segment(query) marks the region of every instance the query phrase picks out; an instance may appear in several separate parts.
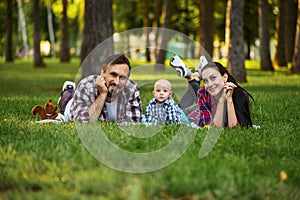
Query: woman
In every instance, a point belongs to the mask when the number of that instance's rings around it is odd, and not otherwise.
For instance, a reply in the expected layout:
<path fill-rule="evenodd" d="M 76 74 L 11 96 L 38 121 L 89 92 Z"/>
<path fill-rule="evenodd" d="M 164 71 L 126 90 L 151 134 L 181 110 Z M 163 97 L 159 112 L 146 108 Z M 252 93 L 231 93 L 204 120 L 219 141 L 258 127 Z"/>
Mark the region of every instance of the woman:
<path fill-rule="evenodd" d="M 249 127 L 247 126 L 252 126 L 252 122 L 249 107 L 249 97 L 253 98 L 246 90 L 239 86 L 235 80 L 222 64 L 215 62 L 208 62 L 205 66 L 198 68 L 198 77 L 191 74 L 189 69 L 185 66 L 183 62 L 175 62 L 173 57 L 170 62 L 171 66 L 178 70 L 179 63 L 184 69 L 184 73 L 178 74 L 182 77 L 188 78 L 190 86 L 188 92 L 184 95 L 179 104 L 184 110 L 191 105 L 191 90 L 195 92 L 197 96 L 198 107 L 188 114 L 190 121 L 202 126 L 208 125 L 232 128 L 239 125 Z M 200 80 L 203 80 L 204 85 L 200 89 Z M 175 57 L 177 61 L 179 57 Z M 189 106 L 186 102 L 189 102 Z"/>

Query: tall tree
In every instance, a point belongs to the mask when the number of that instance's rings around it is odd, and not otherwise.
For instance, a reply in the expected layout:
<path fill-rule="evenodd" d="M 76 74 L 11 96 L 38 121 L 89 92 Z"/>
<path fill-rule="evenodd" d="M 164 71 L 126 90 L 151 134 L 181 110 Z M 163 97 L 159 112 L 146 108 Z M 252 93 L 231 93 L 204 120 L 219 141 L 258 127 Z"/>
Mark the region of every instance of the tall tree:
<path fill-rule="evenodd" d="M 166 29 L 168 28 L 170 21 L 171 16 L 171 12 L 172 0 L 165 0 L 164 5 L 162 16 L 163 16 L 163 22 L 161 31 L 159 36 L 161 40 L 160 45 L 160 47 L 158 51 L 158 55 L 156 60 L 156 64 L 154 68 L 154 70 L 165 70 L 165 66 L 164 65 L 166 56 L 167 46 L 169 40 L 170 35 L 168 34 Z"/>
<path fill-rule="evenodd" d="M 200 24 L 199 28 L 200 42 L 201 46 L 212 56 L 213 54 L 213 40 L 214 40 L 213 36 L 214 18 L 213 13 L 214 15 L 214 1 L 212 0 L 200 0 Z"/>
<path fill-rule="evenodd" d="M 258 37 L 258 26 L 257 28 L 258 20 L 258 2 L 256 1 L 244 1 L 244 11 L 243 18 L 244 26 L 244 30 L 245 50 L 245 55 L 247 60 L 251 59 L 251 47 L 254 45 L 255 41 Z"/>
<path fill-rule="evenodd" d="M 143 1 L 144 5 L 144 11 L 143 22 L 144 32 L 143 30 L 146 40 L 146 61 L 149 62 L 151 61 L 150 51 L 149 46 L 150 45 L 149 42 L 149 35 L 150 31 L 149 26 L 150 26 L 149 11 L 149 4 L 148 0 L 145 0 Z"/>
<path fill-rule="evenodd" d="M 160 26 L 159 19 L 159 15 L 160 1 L 162 0 L 154 0 L 153 6 L 154 8 L 154 16 L 152 26 L 153 27 L 152 32 L 155 36 L 154 50 L 154 54 L 156 60 L 157 58 L 157 54 L 158 38 L 158 27 Z"/>
<path fill-rule="evenodd" d="M 68 0 L 62 0 L 63 7 L 62 14 L 62 21 L 61 25 L 62 39 L 61 50 L 61 54 L 60 61 L 63 62 L 68 62 L 70 61 L 69 44 L 69 40 L 68 25 L 67 12 L 68 4 Z"/>
<path fill-rule="evenodd" d="M 52 57 L 56 57 L 55 44 L 55 40 L 53 22 L 51 3 L 49 0 L 47 3 L 47 21 L 49 34 L 51 46 L 51 55 Z"/>
<path fill-rule="evenodd" d="M 260 44 L 259 48 L 260 58 L 260 69 L 263 70 L 267 70 L 274 71 L 273 65 L 271 60 L 270 51 L 270 40 L 268 16 L 269 5 L 268 4 L 268 0 L 258 0 L 259 28 L 259 32 Z"/>
<path fill-rule="evenodd" d="M 33 6 L 34 30 L 34 67 L 44 67 L 46 66 L 44 62 L 43 61 L 41 54 L 40 47 L 40 20 L 39 11 L 40 13 L 39 4 L 39 0 L 34 0 L 33 2 Z"/>
<path fill-rule="evenodd" d="M 284 0 L 278 0 L 278 6 L 279 10 L 276 21 L 276 38 L 277 36 L 275 52 L 274 64 L 278 66 L 287 66 L 286 56 L 285 51 L 286 53 L 285 30 L 285 25 L 286 5 L 286 1 Z"/>
<path fill-rule="evenodd" d="M 244 49 L 243 26 L 243 12 L 244 0 L 228 0 L 229 19 L 230 19 L 229 28 L 230 33 L 229 36 L 229 44 L 228 65 L 228 69 L 229 71 L 238 82 L 246 82 L 246 77 L 245 60 Z"/>
<path fill-rule="evenodd" d="M 29 46 L 27 37 L 26 24 L 26 23 L 23 10 L 22 0 L 17 0 L 18 6 L 18 22 L 19 30 L 21 37 L 22 45 L 22 49 L 24 52 L 26 57 L 27 55 L 28 57 Z"/>
<path fill-rule="evenodd" d="M 113 33 L 113 29 L 112 6 L 112 0 L 85 0 L 85 10 L 84 21 L 85 23 L 84 27 L 82 47 L 81 51 L 82 71 L 82 77 L 85 77 L 91 74 L 99 74 L 101 66 L 99 64 L 106 56 L 114 54 L 113 39 L 112 37 Z M 95 56 L 91 56 L 87 57 L 90 52 L 99 44 L 105 40 L 105 42 L 101 44 L 100 48 L 96 48 L 93 52 Z"/>
<path fill-rule="evenodd" d="M 295 37 L 297 18 L 297 2 L 294 0 L 286 0 L 286 7 L 285 24 L 285 28 L 284 26 L 285 32 L 285 43 L 286 43 L 285 47 L 285 51 L 286 57 L 287 62 L 291 62 L 292 60 L 294 48 Z"/>
<path fill-rule="evenodd" d="M 293 58 L 292 63 L 291 73 L 296 73 L 300 74 L 300 0 L 298 0 L 298 13 L 296 29 L 295 41 L 295 45 Z"/>
<path fill-rule="evenodd" d="M 13 38 L 13 1 L 9 0 L 7 0 L 7 31 L 6 48 L 6 62 L 13 62 L 14 58 L 13 57 Z"/>
<path fill-rule="evenodd" d="M 230 15 L 231 9 L 232 5 L 231 7 L 232 1 L 230 0 L 227 1 L 226 10 L 225 27 L 225 47 L 224 50 L 226 51 L 222 53 L 225 55 L 221 55 L 226 57 L 228 58 L 229 45 L 230 41 Z"/>

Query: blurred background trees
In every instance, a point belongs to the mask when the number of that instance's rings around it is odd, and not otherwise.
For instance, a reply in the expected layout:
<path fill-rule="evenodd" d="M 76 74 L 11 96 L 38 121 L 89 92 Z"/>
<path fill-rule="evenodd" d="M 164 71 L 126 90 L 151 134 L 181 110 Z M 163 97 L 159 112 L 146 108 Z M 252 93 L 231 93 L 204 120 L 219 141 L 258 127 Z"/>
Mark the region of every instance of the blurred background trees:
<path fill-rule="evenodd" d="M 85 66 L 82 70 L 82 78 L 92 74 L 100 74 L 100 68 L 99 64 L 103 58 L 107 57 L 108 55 L 112 55 L 114 51 L 114 47 L 112 38 L 113 34 L 113 27 L 112 4 L 112 0 L 85 0 L 85 7 L 84 24 L 83 37 L 80 56 L 81 58 L 81 62 L 87 62 L 83 65 Z M 91 56 L 87 58 L 87 56 L 99 43 L 103 43 L 103 48 L 97 48 L 96 56 Z"/>
<path fill-rule="evenodd" d="M 43 63 L 43 58 L 41 54 L 40 45 L 41 44 L 40 33 L 41 26 L 40 23 L 40 1 L 38 0 L 33 0 L 32 5 L 33 3 L 33 16 L 32 14 L 34 27 L 33 36 L 33 49 L 34 67 L 44 67 L 46 66 L 44 62 Z"/>
<path fill-rule="evenodd" d="M 131 47 L 129 34 L 125 51 L 132 57 L 153 61 L 158 64 L 163 64 L 169 55 L 165 52 L 160 51 L 159 45 L 165 45 L 169 48 L 179 45 L 184 46 L 181 56 L 190 59 L 199 59 L 199 49 L 190 46 L 183 41 L 171 41 L 162 34 L 160 40 L 165 42 L 159 44 L 157 28 L 166 28 L 177 31 L 198 42 L 211 56 L 214 60 L 223 59 L 228 62 L 228 67 L 240 82 L 246 81 L 244 59 L 255 59 L 260 60 L 260 69 L 265 70 L 273 70 L 279 67 L 288 67 L 292 73 L 299 73 L 299 61 L 299 0 L 229 0 L 225 1 L 217 0 L 127 0 L 61 0 L 0 0 L 0 10 L 2 14 L 0 19 L 0 55 L 8 62 L 12 62 L 16 59 L 34 57 L 34 66 L 45 66 L 42 57 L 59 57 L 61 62 L 69 62 L 72 57 L 79 56 L 83 62 L 87 54 L 97 45 L 117 33 L 136 28 L 151 27 L 150 29 L 144 29 L 143 34 L 138 37 L 145 37 L 145 44 L 139 49 Z M 149 43 L 154 37 L 155 48 L 147 48 Z M 114 49 L 112 44 L 110 52 L 103 52 L 103 55 L 112 53 Z M 86 75 L 95 69 L 87 69 Z"/>

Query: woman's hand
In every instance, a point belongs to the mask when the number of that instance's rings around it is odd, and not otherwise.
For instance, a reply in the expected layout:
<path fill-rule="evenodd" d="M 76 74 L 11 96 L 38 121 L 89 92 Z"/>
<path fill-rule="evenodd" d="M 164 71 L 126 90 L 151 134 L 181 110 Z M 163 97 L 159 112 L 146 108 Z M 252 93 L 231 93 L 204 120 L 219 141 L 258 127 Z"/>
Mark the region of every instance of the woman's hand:
<path fill-rule="evenodd" d="M 226 95 L 225 97 L 227 101 L 227 111 L 228 125 L 227 125 L 230 129 L 238 125 L 238 122 L 237 117 L 235 112 L 235 108 L 233 102 L 232 97 L 234 89 L 237 87 L 234 83 L 230 82 L 226 82 L 224 85 L 224 91 Z"/>
<path fill-rule="evenodd" d="M 224 89 L 225 97 L 227 100 L 232 98 L 232 96 L 234 89 L 235 88 L 237 87 L 234 83 L 230 82 L 226 82 L 224 85 Z"/>

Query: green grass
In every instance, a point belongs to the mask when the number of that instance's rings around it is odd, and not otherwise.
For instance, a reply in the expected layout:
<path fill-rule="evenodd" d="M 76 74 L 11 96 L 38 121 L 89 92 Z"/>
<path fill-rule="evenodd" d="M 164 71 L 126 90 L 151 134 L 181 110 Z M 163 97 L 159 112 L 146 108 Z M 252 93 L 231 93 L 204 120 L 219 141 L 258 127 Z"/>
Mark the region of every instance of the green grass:
<path fill-rule="evenodd" d="M 198 158 L 198 154 L 207 130 L 198 130 L 195 139 L 186 153 L 179 159 L 170 165 L 158 171 L 142 174 L 133 174 L 117 171 L 104 165 L 92 156 L 87 150 L 80 139 L 74 123 L 60 124 L 36 124 L 37 117 L 31 115 L 31 110 L 34 105 L 43 104 L 50 98 L 56 103 L 64 80 L 74 80 L 79 67 L 79 61 L 73 58 L 70 64 L 61 64 L 56 60 L 46 58 L 47 68 L 41 69 L 33 69 L 31 61 L 16 61 L 12 65 L 0 61 L 0 113 L 0 199 L 181 199 L 300 199 L 300 114 L 299 110 L 300 94 L 300 75 L 289 75 L 286 70 L 282 69 L 275 72 L 262 72 L 258 70 L 258 62 L 247 62 L 247 83 L 242 84 L 256 99 L 251 104 L 252 115 L 254 123 L 261 126 L 259 130 L 236 128 L 230 131 L 224 130 L 212 151 L 203 159 Z M 154 137 L 143 139 L 137 139 L 121 133 L 110 123 L 102 123 L 103 127 L 109 129 L 108 134 L 109 138 L 121 147 L 130 151 L 140 152 L 154 150 L 167 144 L 176 133 L 176 127 L 166 126 L 161 133 Z M 144 108 L 146 103 L 151 97 L 152 84 L 146 84 L 145 80 L 152 82 L 158 78 L 165 77 L 171 80 L 179 97 L 186 83 L 178 78 L 174 71 L 169 70 L 161 75 L 152 71 L 150 67 L 145 67 L 144 70 L 134 72 L 131 76 L 141 84 L 141 94 Z M 289 175 L 286 181 L 281 182 L 279 174 L 282 169 Z M 134 65 L 141 65 L 143 62 L 133 62 Z"/>

